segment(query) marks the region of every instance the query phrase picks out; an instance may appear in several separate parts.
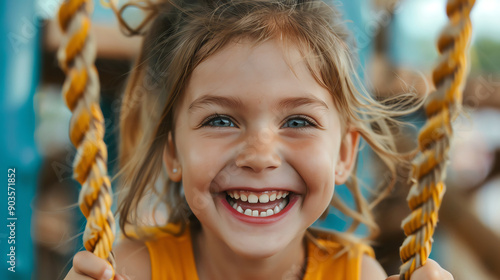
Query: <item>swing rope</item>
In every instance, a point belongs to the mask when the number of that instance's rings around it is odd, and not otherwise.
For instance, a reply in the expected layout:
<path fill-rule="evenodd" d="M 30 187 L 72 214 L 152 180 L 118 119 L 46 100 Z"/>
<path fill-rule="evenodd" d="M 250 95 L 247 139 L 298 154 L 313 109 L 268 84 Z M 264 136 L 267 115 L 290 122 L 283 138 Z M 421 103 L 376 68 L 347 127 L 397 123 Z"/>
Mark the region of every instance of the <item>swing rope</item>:
<path fill-rule="evenodd" d="M 83 237 L 83 242 L 86 250 L 92 252 L 99 257 L 108 261 L 115 270 L 114 256 L 111 251 L 115 235 L 115 220 L 111 210 L 112 200 L 112 193 L 110 180 L 107 173 L 107 149 L 103 139 L 105 130 L 104 119 L 99 104 L 99 94 L 100 89 L 97 71 L 94 65 L 96 54 L 96 46 L 90 31 L 90 17 L 93 7 L 92 0 L 68 0 L 61 4 L 58 14 L 59 25 L 63 33 L 62 42 L 57 55 L 60 67 L 67 74 L 62 90 L 63 97 L 67 106 L 72 112 L 69 136 L 71 141 L 77 150 L 73 164 L 73 176 L 82 186 L 79 196 L 79 204 L 81 211 L 86 218 L 87 222 Z"/>
<path fill-rule="evenodd" d="M 412 213 L 402 221 L 402 227 L 407 236 L 400 249 L 400 256 L 403 263 L 400 269 L 400 279 L 408 280 L 415 270 L 426 263 L 432 247 L 432 237 L 438 218 L 438 214 L 445 188 L 444 182 L 450 143 L 453 134 L 451 122 L 459 115 L 462 102 L 462 93 L 468 71 L 467 60 L 467 54 L 472 28 L 469 15 L 476 0 L 448 0 L 446 10 L 449 22 L 441 34 L 437 43 L 440 59 L 432 74 L 432 78 L 436 89 L 428 98 L 425 105 L 425 109 L 428 120 L 420 132 L 418 139 L 420 154 L 413 160 L 410 178 L 412 185 L 407 200 Z"/>

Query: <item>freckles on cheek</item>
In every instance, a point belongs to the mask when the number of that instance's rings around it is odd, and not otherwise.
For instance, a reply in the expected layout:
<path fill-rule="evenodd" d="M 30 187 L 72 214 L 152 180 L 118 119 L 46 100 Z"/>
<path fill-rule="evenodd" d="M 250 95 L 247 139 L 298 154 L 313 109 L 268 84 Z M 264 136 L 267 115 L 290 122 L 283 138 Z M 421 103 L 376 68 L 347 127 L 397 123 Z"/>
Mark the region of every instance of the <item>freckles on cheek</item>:
<path fill-rule="evenodd" d="M 207 181 L 213 180 L 216 176 L 220 176 L 220 173 L 228 163 L 229 157 L 231 154 L 231 146 L 228 139 L 214 138 L 214 136 L 200 134 L 195 134 L 192 138 L 191 142 L 184 149 L 185 158 L 184 167 L 190 171 L 185 176 L 192 176 L 194 180 L 199 181 L 199 183 L 207 183 Z"/>

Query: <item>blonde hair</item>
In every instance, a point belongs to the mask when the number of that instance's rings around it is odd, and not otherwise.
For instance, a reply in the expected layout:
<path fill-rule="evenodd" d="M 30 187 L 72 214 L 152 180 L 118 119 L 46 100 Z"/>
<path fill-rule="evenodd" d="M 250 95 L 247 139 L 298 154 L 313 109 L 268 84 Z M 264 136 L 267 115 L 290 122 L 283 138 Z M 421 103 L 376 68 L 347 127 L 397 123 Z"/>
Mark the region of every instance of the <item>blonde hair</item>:
<path fill-rule="evenodd" d="M 183 196 L 182 184 L 170 181 L 162 169 L 162 154 L 167 142 L 167 134 L 175 131 L 175 111 L 190 75 L 196 66 L 232 41 L 245 38 L 257 44 L 275 38 L 281 38 L 297 47 L 303 54 L 309 69 L 316 81 L 330 92 L 346 128 L 356 129 L 387 166 L 392 175 L 383 192 L 379 193 L 375 203 L 383 197 L 396 182 L 396 163 L 403 161 L 403 156 L 396 152 L 394 137 L 391 132 L 391 126 L 401 124 L 393 118 L 417 110 L 409 105 L 416 100 L 408 94 L 379 103 L 367 93 L 356 73 L 352 49 L 347 32 L 336 9 L 321 1 L 261 0 L 229 0 L 225 1 L 172 1 L 157 3 L 147 2 L 148 11 L 155 11 L 146 29 L 133 31 L 144 33 L 143 46 L 127 85 L 120 114 L 120 179 L 124 194 L 119 200 L 120 229 L 127 235 L 126 225 L 138 226 L 138 205 L 141 198 L 148 193 L 154 193 L 167 206 L 168 222 L 180 224 L 182 232 L 187 223 L 196 222 Z M 363 196 L 354 172 L 346 184 L 353 195 L 356 205 L 355 209 L 350 209 L 335 195 L 331 205 L 353 218 L 354 222 L 347 232 L 353 232 L 360 223 L 366 224 L 373 235 L 378 229 L 371 213 L 371 206 Z M 164 185 L 163 192 L 157 193 L 154 186 L 157 181 Z"/>

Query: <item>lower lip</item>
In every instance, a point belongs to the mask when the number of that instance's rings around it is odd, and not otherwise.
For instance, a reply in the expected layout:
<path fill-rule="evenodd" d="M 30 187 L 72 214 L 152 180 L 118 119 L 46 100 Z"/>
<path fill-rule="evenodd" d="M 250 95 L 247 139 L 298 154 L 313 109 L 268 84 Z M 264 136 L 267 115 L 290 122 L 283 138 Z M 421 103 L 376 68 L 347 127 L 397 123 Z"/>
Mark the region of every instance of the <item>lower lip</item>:
<path fill-rule="evenodd" d="M 256 224 L 267 224 L 276 222 L 280 220 L 285 216 L 298 200 L 298 195 L 289 195 L 289 201 L 285 208 L 277 214 L 274 214 L 270 216 L 263 217 L 259 217 L 249 216 L 239 212 L 234 209 L 228 202 L 225 195 L 224 195 L 221 202 L 228 210 L 234 217 L 244 222 Z"/>

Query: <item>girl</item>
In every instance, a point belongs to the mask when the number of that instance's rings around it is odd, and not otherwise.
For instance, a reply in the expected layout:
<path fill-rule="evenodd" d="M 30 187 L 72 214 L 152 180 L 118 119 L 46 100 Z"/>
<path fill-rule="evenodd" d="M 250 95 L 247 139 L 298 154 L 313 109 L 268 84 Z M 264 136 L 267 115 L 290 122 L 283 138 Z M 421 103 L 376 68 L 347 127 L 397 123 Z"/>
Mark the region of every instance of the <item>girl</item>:
<path fill-rule="evenodd" d="M 394 141 L 389 131 L 390 118 L 412 111 L 377 103 L 362 88 L 355 73 L 346 31 L 339 22 L 340 16 L 333 8 L 319 1 L 278 0 L 274 1 L 187 1 L 150 4 L 157 13 L 146 33 L 141 54 L 128 84 L 121 112 L 121 144 L 120 157 L 123 194 L 118 209 L 123 237 L 114 248 L 117 269 L 116 279 L 386 279 L 386 275 L 374 258 L 373 249 L 348 234 L 340 235 L 308 228 L 326 212 L 332 203 L 355 218 L 353 229 L 361 222 L 374 229 L 367 202 L 361 197 L 354 172 L 359 140 L 362 136 L 391 169 L 402 157 L 394 151 Z M 162 234 L 147 234 L 138 212 L 140 199 L 152 194 L 164 200 L 167 210 L 167 224 L 161 228 Z M 87 252 L 80 252 L 74 256 L 73 268 L 65 279 L 108 279 L 113 275 L 107 262 Z M 434 262 L 430 261 L 414 273 L 412 279 L 454 279 Z M 356 210 L 350 210 L 334 197 L 335 184 L 349 183 L 357 203 Z M 162 192 L 154 194 L 157 183 L 163 183 Z"/>

